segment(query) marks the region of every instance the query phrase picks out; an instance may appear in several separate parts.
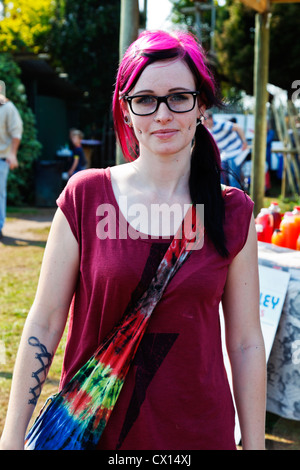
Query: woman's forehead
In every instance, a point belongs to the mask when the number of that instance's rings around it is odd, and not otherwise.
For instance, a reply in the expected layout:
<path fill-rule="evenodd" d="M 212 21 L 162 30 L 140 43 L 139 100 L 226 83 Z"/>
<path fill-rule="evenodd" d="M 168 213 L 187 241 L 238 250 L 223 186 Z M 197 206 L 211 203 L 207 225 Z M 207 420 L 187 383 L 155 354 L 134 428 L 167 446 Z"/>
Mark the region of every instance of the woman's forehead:
<path fill-rule="evenodd" d="M 191 71 L 187 65 L 183 60 L 179 59 L 177 60 L 171 60 L 157 61 L 147 66 L 143 71 L 132 91 L 135 93 L 140 91 L 149 90 L 153 90 L 154 87 L 170 88 L 179 88 L 194 89 L 195 85 L 194 77 Z"/>

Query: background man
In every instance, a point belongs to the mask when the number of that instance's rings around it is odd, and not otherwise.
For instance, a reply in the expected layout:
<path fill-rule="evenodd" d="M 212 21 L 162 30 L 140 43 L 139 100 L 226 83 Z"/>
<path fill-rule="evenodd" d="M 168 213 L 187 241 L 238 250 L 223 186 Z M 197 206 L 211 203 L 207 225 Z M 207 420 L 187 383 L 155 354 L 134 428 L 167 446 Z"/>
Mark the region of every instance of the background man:
<path fill-rule="evenodd" d="M 4 95 L 0 94 L 0 239 L 3 238 L 2 229 L 5 221 L 6 213 L 7 187 L 7 180 L 9 169 L 13 170 L 18 167 L 17 153 L 22 136 L 23 128 L 23 122 L 17 109 L 13 103 L 7 99 Z"/>
<path fill-rule="evenodd" d="M 217 144 L 221 154 L 222 168 L 230 171 L 227 175 L 227 180 L 222 175 L 222 182 L 235 187 L 240 187 L 239 179 L 240 177 L 240 166 L 249 152 L 248 145 L 242 128 L 237 124 L 229 120 L 227 121 L 214 121 L 212 112 L 208 111 L 205 114 L 205 119 L 204 123 L 212 134 Z"/>

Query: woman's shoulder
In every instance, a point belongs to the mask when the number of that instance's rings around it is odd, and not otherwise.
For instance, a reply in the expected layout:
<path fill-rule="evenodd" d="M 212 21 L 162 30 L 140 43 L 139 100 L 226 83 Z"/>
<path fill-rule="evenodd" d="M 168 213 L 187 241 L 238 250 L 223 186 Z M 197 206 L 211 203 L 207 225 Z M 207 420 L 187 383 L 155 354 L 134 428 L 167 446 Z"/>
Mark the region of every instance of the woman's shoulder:
<path fill-rule="evenodd" d="M 246 242 L 250 225 L 250 222 L 253 215 L 253 210 L 254 204 L 251 198 L 243 190 L 233 187 L 225 186 L 227 187 L 222 188 L 225 206 L 225 214 L 224 229 L 227 242 L 227 248 L 232 258 L 242 249 Z"/>
<path fill-rule="evenodd" d="M 110 168 L 108 167 L 106 168 L 88 168 L 87 170 L 83 170 L 79 171 L 72 176 L 69 180 L 69 183 L 77 184 L 81 183 L 90 182 L 105 178 L 109 178 L 110 172 Z"/>
<path fill-rule="evenodd" d="M 88 223 L 91 212 L 95 212 L 98 205 L 111 199 L 109 181 L 110 177 L 109 168 L 104 169 L 89 169 L 80 171 L 72 176 L 59 196 L 57 200 L 57 205 L 64 213 L 78 241 L 81 237 L 80 232 L 81 223 Z"/>
<path fill-rule="evenodd" d="M 75 187 L 79 187 L 77 186 L 83 187 L 88 184 L 94 184 L 98 183 L 102 180 L 108 179 L 109 181 L 110 175 L 110 168 L 108 167 L 106 168 L 93 168 L 80 171 L 76 173 L 70 178 L 68 182 L 68 186 Z"/>
<path fill-rule="evenodd" d="M 222 192 L 224 200 L 225 206 L 225 210 L 235 209 L 244 210 L 242 209 L 249 210 L 253 210 L 254 203 L 248 194 L 244 191 L 238 188 L 229 186 L 222 185 Z"/>
<path fill-rule="evenodd" d="M 109 168 L 89 169 L 80 171 L 76 173 L 69 179 L 67 184 L 58 198 L 57 203 L 61 205 L 63 204 L 80 206 L 85 201 L 89 201 L 90 204 L 94 199 L 97 200 L 101 197 L 105 197 L 106 194 L 109 193 L 110 169 Z"/>

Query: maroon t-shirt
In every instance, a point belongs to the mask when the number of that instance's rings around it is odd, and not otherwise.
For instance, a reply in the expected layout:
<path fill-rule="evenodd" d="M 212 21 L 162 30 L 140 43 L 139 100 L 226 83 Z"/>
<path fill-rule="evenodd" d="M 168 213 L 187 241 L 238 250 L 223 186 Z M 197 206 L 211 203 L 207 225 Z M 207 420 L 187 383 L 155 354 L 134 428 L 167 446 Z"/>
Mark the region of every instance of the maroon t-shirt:
<path fill-rule="evenodd" d="M 225 228 L 229 257 L 225 258 L 219 255 L 209 238 L 205 236 L 203 248 L 193 252 L 168 285 L 162 299 L 154 311 L 116 405 L 99 443 L 99 449 L 154 450 L 235 449 L 234 434 L 235 417 L 231 394 L 223 362 L 219 316 L 219 304 L 222 298 L 229 264 L 246 242 L 253 205 L 251 199 L 243 192 L 235 188 L 227 187 L 224 191 L 226 217 Z M 128 306 L 147 288 L 166 250 L 171 239 L 144 237 L 129 226 L 119 208 L 112 187 L 109 168 L 85 170 L 72 177 L 58 200 L 58 205 L 64 213 L 79 244 L 80 250 L 80 272 L 71 308 L 68 335 L 61 380 L 61 388 L 89 358 L 114 326 L 121 318 Z M 109 237 L 103 239 L 103 230 L 109 231 Z M 131 236 L 123 236 L 131 228 Z"/>

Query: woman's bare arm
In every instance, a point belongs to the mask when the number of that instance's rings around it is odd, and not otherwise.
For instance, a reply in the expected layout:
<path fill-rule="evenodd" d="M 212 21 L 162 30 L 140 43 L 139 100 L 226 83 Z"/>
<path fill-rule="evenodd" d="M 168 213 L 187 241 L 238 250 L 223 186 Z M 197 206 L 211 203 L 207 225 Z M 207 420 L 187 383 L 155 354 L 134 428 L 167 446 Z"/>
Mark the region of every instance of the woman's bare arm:
<path fill-rule="evenodd" d="M 223 306 L 225 322 L 227 348 L 232 370 L 234 394 L 241 428 L 243 450 L 259 450 L 264 449 L 265 441 L 266 383 L 266 363 L 264 343 L 260 323 L 259 300 L 259 285 L 257 251 L 257 241 L 253 218 L 252 217 L 247 241 L 244 247 L 233 261 L 229 269 L 227 281 L 223 298 Z"/>
<path fill-rule="evenodd" d="M 1 439 L 0 449 L 23 449 L 26 430 L 35 406 L 41 392 L 42 386 L 50 367 L 52 359 L 63 333 L 78 274 L 79 264 L 78 244 L 62 211 L 58 209 L 53 221 L 44 255 L 36 296 L 25 323 L 16 360 L 5 426 Z"/>

